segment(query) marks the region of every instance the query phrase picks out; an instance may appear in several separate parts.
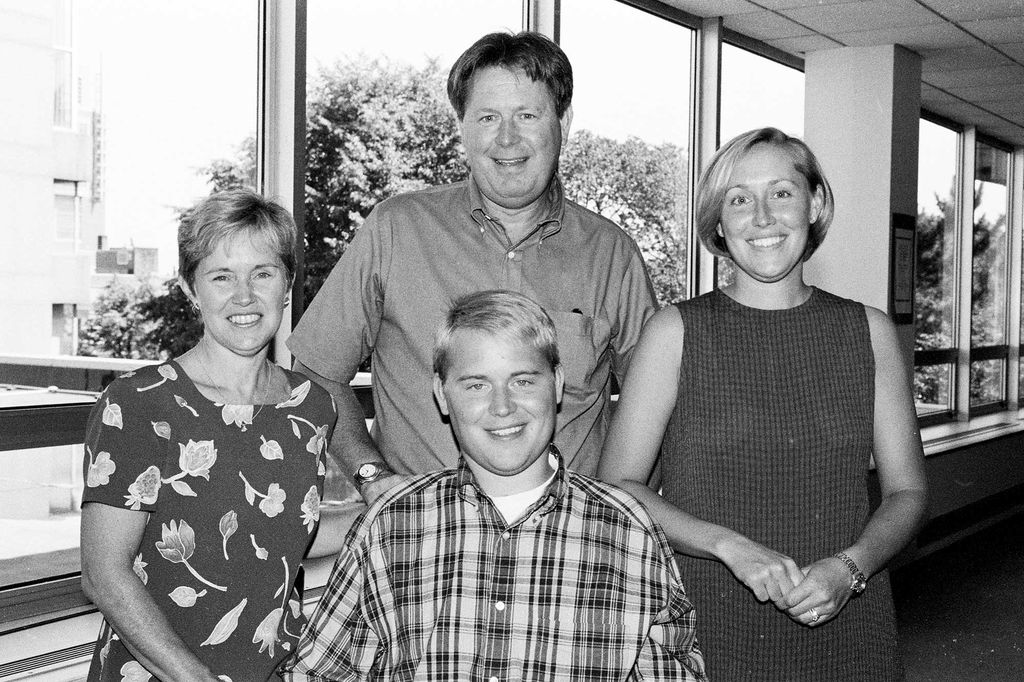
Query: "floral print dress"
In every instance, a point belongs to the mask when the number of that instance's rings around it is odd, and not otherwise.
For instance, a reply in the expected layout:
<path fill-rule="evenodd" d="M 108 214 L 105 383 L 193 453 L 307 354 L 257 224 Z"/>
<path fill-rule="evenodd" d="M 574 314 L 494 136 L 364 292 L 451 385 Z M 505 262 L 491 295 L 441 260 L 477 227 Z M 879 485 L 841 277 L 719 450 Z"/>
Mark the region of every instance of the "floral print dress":
<path fill-rule="evenodd" d="M 126 374 L 107 387 L 92 410 L 87 429 L 83 504 L 93 502 L 150 513 L 134 562 L 134 571 L 185 643 L 216 674 L 234 682 L 270 679 L 279 662 L 292 651 L 305 621 L 301 611 L 301 562 L 317 525 L 326 467 L 326 448 L 337 414 L 330 394 L 298 373 L 287 372 L 292 389 L 288 401 L 260 406 L 215 403 L 204 397 L 174 361 Z M 104 622 L 87 679 L 135 682 L 156 679 L 132 657 L 116 633 Z"/>

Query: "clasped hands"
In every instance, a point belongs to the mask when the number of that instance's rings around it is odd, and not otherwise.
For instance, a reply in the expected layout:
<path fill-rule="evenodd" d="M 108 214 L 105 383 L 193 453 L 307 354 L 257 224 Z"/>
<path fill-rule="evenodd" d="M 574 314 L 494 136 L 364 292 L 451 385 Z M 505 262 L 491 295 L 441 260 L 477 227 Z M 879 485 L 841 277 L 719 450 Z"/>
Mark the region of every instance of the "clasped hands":
<path fill-rule="evenodd" d="M 827 557 L 801 568 L 789 557 L 741 536 L 728 542 L 719 557 L 738 579 L 762 602 L 770 601 L 797 623 L 811 627 L 820 625 L 836 616 L 852 596 L 849 571 L 841 561 L 833 557 Z"/>

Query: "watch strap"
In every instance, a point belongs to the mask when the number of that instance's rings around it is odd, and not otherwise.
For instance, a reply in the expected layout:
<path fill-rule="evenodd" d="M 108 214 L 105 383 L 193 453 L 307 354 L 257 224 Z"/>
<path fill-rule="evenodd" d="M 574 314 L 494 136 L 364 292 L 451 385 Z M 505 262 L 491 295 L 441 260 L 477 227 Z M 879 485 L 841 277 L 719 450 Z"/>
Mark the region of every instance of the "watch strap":
<path fill-rule="evenodd" d="M 857 593 L 863 592 L 866 585 L 866 577 L 851 557 L 844 552 L 836 552 L 833 557 L 843 562 L 850 572 L 852 581 L 851 584 L 851 590 Z"/>

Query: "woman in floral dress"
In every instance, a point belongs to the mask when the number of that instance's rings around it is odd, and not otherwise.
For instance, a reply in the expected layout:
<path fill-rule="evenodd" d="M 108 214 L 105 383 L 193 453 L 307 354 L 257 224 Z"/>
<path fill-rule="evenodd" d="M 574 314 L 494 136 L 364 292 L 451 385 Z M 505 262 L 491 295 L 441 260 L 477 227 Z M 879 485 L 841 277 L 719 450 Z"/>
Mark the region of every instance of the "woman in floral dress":
<path fill-rule="evenodd" d="M 177 359 L 123 375 L 104 391 L 93 410 L 87 432 L 81 544 L 83 590 L 105 616 L 88 680 L 231 680 L 235 682 L 276 679 L 275 667 L 291 651 L 304 623 L 297 579 L 319 521 L 325 471 L 326 445 L 334 426 L 335 408 L 330 395 L 302 375 L 278 367 L 267 358 L 269 343 L 278 330 L 294 279 L 296 227 L 285 209 L 251 192 L 240 190 L 211 195 L 194 210 L 179 230 L 180 284 L 205 324 L 201 342 Z M 329 553 L 341 539 L 324 529 L 318 553 Z"/>

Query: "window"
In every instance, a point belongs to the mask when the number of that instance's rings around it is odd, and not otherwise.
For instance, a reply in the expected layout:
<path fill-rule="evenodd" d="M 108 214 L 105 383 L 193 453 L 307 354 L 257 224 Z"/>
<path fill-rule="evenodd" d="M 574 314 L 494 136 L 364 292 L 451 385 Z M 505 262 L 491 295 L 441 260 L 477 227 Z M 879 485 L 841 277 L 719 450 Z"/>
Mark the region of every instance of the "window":
<path fill-rule="evenodd" d="M 148 297 L 166 294 L 165 283 L 175 275 L 177 215 L 209 191 L 219 159 L 231 160 L 256 129 L 257 3 L 214 3 L 198 0 L 169 4 L 55 0 L 48 3 L 0 3 L 0 51 L 6 86 L 0 105 L 0 119 L 7 134 L 0 139 L 0 157 L 6 162 L 0 200 L 11 209 L 0 233 L 0 281 L 15 283 L 0 292 L 0 591 L 14 584 L 31 586 L 78 570 L 78 520 L 84 419 L 100 388 L 115 376 L 161 354 L 160 339 L 130 344 L 121 329 L 140 329 L 137 304 Z M 0 592 L 0 628 L 23 612 L 18 598 L 12 606 Z M 51 105 L 47 90 L 53 82 L 56 88 Z"/>
<path fill-rule="evenodd" d="M 722 46 L 721 91 L 719 138 L 723 144 L 737 135 L 752 129 L 770 126 L 775 127 L 790 135 L 798 137 L 803 137 L 804 97 L 804 72 L 725 42 Z"/>
<path fill-rule="evenodd" d="M 574 66 L 573 129 L 563 148 L 560 169 L 569 197 L 618 223 L 638 242 L 662 305 L 688 297 L 685 227 L 687 223 L 689 184 L 688 163 L 692 30 L 613 0 L 563 0 L 561 7 L 561 45 Z"/>
<path fill-rule="evenodd" d="M 1019 258 L 1010 248 L 1020 240 L 1011 240 L 1009 205 L 1013 183 L 1010 152 L 995 140 L 981 139 L 972 128 L 961 132 L 928 120 L 921 120 L 917 232 L 915 390 L 918 414 L 924 424 L 951 418 L 963 419 L 1008 408 L 1017 401 L 1019 377 L 1019 352 L 1010 353 L 1011 345 L 1019 345 L 1019 330 L 1011 330 L 1009 312 L 1013 306 L 1020 307 L 1019 294 L 1011 289 L 1010 263 Z"/>

